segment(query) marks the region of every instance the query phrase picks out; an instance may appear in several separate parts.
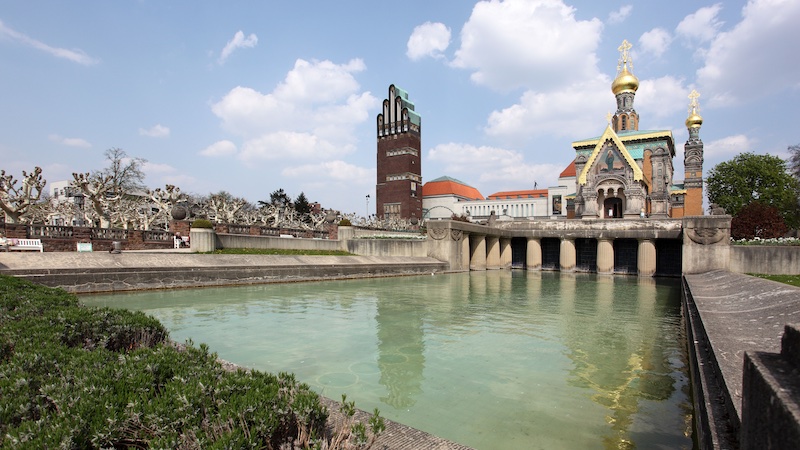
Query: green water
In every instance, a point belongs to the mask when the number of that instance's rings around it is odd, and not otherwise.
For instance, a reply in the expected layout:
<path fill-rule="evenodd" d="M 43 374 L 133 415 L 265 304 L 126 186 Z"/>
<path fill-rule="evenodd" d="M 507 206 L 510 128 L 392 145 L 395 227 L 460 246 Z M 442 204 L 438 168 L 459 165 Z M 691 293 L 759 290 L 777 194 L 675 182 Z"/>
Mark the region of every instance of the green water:
<path fill-rule="evenodd" d="M 82 297 L 86 305 L 120 307 L 145 311 L 162 321 L 177 341 L 205 342 L 224 359 L 262 371 L 289 371 L 328 397 L 339 399 L 343 392 L 360 408 L 370 411 L 377 406 L 385 417 L 479 449 L 690 448 L 691 409 L 684 338 L 681 327 L 679 281 L 573 274 L 491 271 L 446 275 L 162 291 Z"/>

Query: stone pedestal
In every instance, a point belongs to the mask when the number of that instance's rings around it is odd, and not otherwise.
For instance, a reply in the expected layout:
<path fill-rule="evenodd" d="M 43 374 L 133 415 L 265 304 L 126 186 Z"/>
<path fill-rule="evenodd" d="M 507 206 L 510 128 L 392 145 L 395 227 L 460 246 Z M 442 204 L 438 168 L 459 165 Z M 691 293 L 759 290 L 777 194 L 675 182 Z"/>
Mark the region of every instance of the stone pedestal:
<path fill-rule="evenodd" d="M 731 216 L 721 215 L 719 216 L 688 216 L 683 218 L 683 239 L 682 270 L 683 274 L 692 274 L 703 273 L 714 270 L 729 270 L 730 262 L 730 238 Z"/>
<path fill-rule="evenodd" d="M 202 253 L 211 252 L 216 250 L 216 233 L 214 229 L 202 228 L 192 228 L 190 231 L 190 243 L 192 251 Z"/>

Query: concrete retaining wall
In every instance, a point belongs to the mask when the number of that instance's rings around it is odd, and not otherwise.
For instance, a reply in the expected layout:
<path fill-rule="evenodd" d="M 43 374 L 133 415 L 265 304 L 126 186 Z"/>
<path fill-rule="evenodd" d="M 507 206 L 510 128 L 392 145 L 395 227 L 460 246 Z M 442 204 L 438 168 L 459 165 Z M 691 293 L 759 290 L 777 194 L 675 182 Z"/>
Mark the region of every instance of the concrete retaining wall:
<path fill-rule="evenodd" d="M 738 273 L 749 273 L 779 275 L 795 275 L 800 274 L 800 246 L 752 246 L 730 245 L 730 271 Z"/>
<path fill-rule="evenodd" d="M 217 241 L 220 248 L 274 249 L 287 249 L 308 250 L 333 251 L 346 250 L 343 245 L 342 241 L 335 240 L 297 238 L 243 235 L 235 234 L 227 234 L 217 233 Z"/>
<path fill-rule="evenodd" d="M 448 264 L 430 258 L 406 257 L 326 256 L 240 255 L 214 255 L 183 253 L 146 253 L 124 252 L 119 254 L 101 253 L 53 253 L 21 254 L 0 252 L 0 273 L 24 278 L 37 283 L 77 293 L 107 292 L 149 289 L 257 284 L 267 283 L 426 274 L 445 271 Z"/>
<path fill-rule="evenodd" d="M 396 239 L 354 239 L 346 241 L 347 252 L 362 256 L 395 256 L 418 257 L 428 257 L 428 246 L 426 241 L 422 240 Z"/>

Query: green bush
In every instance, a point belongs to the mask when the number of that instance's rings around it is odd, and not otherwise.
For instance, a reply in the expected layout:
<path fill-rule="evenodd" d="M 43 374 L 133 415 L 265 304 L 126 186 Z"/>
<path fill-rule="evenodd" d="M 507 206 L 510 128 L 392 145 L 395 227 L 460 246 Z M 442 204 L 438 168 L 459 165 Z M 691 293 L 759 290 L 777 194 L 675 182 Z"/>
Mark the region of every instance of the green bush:
<path fill-rule="evenodd" d="M 301 431 L 309 436 L 323 436 L 328 411 L 320 404 L 319 396 L 289 374 L 272 375 L 256 371 L 226 371 L 205 345 L 181 349 L 167 341 L 167 332 L 158 321 L 143 314 L 122 310 L 81 308 L 75 296 L 64 291 L 35 285 L 19 279 L 0 275 L 0 448 L 11 448 L 277 448 L 296 439 Z"/>
<path fill-rule="evenodd" d="M 195 219 L 191 224 L 191 228 L 199 228 L 212 229 L 215 227 L 214 226 L 212 222 L 206 219 Z"/>
<path fill-rule="evenodd" d="M 352 224 L 350 220 L 346 218 L 342 218 L 344 219 L 341 219 L 338 225 L 341 226 L 352 226 Z"/>

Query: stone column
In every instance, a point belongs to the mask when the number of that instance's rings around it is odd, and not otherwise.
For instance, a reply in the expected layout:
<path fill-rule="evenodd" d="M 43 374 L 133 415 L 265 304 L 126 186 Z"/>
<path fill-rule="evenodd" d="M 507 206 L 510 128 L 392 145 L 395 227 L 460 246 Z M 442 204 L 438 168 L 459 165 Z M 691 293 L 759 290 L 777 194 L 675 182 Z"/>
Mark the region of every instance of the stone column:
<path fill-rule="evenodd" d="M 500 240 L 498 236 L 486 236 L 485 240 L 486 244 L 486 269 L 497 269 L 501 268 L 501 261 Z"/>
<path fill-rule="evenodd" d="M 501 268 L 505 269 L 509 269 L 512 264 L 512 258 L 511 239 L 505 238 L 500 238 L 500 254 Z"/>
<path fill-rule="evenodd" d="M 458 244 L 461 246 L 460 261 L 460 270 L 469 270 L 470 264 L 470 234 L 465 232 L 464 233 L 461 242 Z"/>
<path fill-rule="evenodd" d="M 560 247 L 560 270 L 563 272 L 574 272 L 576 265 L 576 248 L 574 239 L 565 239 L 567 238 L 561 240 Z"/>
<path fill-rule="evenodd" d="M 541 240 L 538 238 L 531 238 L 533 237 L 527 239 L 526 260 L 526 266 L 527 270 L 541 270 L 542 262 L 542 257 Z"/>
<path fill-rule="evenodd" d="M 486 249 L 486 235 L 470 235 L 470 261 L 469 266 L 470 270 L 486 270 L 487 266 Z"/>
<path fill-rule="evenodd" d="M 607 238 L 598 238 L 597 253 L 597 274 L 613 274 L 614 270 L 614 258 L 613 239 Z"/>
<path fill-rule="evenodd" d="M 641 277 L 651 277 L 655 274 L 656 268 L 656 253 L 655 244 L 652 239 L 641 239 L 638 243 L 638 251 L 637 255 L 638 267 L 638 275 Z"/>

